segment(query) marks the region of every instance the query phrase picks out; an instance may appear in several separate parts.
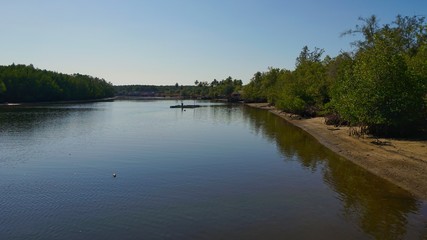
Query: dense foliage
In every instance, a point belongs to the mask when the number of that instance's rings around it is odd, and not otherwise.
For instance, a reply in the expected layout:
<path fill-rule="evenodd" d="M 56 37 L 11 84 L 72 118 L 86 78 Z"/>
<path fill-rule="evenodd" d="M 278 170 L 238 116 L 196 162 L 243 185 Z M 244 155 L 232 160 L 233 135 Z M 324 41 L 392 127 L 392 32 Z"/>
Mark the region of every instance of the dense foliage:
<path fill-rule="evenodd" d="M 70 75 L 44 70 L 37 69 L 31 66 L 13 64 L 9 66 L 0 66 L 0 102 L 32 102 L 55 101 L 84 100 L 105 98 L 114 96 L 114 91 L 112 85 L 104 80 L 85 75 L 77 74 Z"/>
<path fill-rule="evenodd" d="M 307 46 L 303 48 L 296 62 L 296 67 L 294 71 L 271 68 L 266 72 L 257 72 L 248 85 L 244 86 L 244 98 L 248 101 L 266 101 L 285 111 L 311 116 L 322 114 L 334 115 L 335 123 L 347 123 L 353 126 L 360 126 L 362 133 L 367 132 L 382 135 L 406 135 L 427 127 L 427 25 L 423 17 L 407 17 L 397 16 L 395 21 L 390 24 L 380 26 L 376 17 L 365 18 L 360 18 L 363 24 L 342 34 L 362 34 L 362 39 L 352 43 L 355 48 L 353 52 L 343 52 L 333 58 L 327 56 L 322 59 L 323 50 L 316 48 L 311 52 Z"/>
<path fill-rule="evenodd" d="M 210 83 L 204 81 L 200 81 L 196 80 L 194 86 L 187 86 L 176 84 L 172 86 L 164 86 L 142 85 L 130 85 L 114 86 L 115 91 L 116 95 L 123 96 L 132 96 L 155 97 L 172 97 L 195 98 L 215 99 L 222 98 L 230 100 L 233 100 L 233 94 L 238 93 L 242 88 L 242 81 L 229 77 L 223 80 L 219 81 L 215 79 Z"/>

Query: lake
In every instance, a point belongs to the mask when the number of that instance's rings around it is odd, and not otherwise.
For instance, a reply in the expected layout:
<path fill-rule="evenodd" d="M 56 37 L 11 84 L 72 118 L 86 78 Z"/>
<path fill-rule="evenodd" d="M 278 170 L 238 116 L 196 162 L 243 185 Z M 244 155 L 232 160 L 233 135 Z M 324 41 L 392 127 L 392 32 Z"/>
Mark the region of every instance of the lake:
<path fill-rule="evenodd" d="M 414 239 L 427 238 L 427 204 L 404 190 L 373 175 L 320 145 L 313 137 L 269 112 L 240 105 L 196 101 L 204 107 L 183 110 L 168 108 L 181 102 L 173 101 L 120 101 L 82 104 L 0 107 L 0 239 Z"/>

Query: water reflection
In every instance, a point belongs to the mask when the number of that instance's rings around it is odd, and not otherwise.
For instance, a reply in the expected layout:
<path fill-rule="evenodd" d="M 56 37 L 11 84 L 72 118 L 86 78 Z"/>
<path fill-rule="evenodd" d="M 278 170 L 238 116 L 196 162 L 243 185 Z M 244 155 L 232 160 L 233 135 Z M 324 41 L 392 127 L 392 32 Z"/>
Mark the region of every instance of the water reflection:
<path fill-rule="evenodd" d="M 0 239 L 57 239 L 95 239 L 116 238 L 179 239 L 367 239 L 415 239 L 425 236 L 427 205 L 412 197 L 406 192 L 375 177 L 321 146 L 309 135 L 267 112 L 240 106 L 206 103 L 207 107 L 185 110 L 169 108 L 175 101 L 117 101 L 112 103 L 80 105 L 34 107 L 26 109 L 0 109 L 0 193 L 0 216 Z M 113 170 L 118 173 L 117 178 L 111 176 Z M 14 164 L 3 164 L 5 159 Z"/>
<path fill-rule="evenodd" d="M 64 140 L 63 144 L 67 146 L 74 144 L 73 142 L 65 142 L 67 137 L 77 137 L 83 135 L 99 130 L 106 118 L 104 104 L 106 103 L 89 103 L 78 105 L 57 105 L 35 106 L 4 106 L 0 107 L 0 153 L 0 164 L 14 164 L 26 162 L 36 156 L 40 156 L 48 153 L 43 146 L 52 146 Z M 61 149 L 55 149 L 55 151 L 61 151 Z"/>
<path fill-rule="evenodd" d="M 410 231 L 413 226 L 408 225 L 408 220 L 412 214 L 419 213 L 426 204 L 413 197 L 410 193 L 375 176 L 347 160 L 342 158 L 315 142 L 314 138 L 302 130 L 291 125 L 282 119 L 266 111 L 246 107 L 243 109 L 244 119 L 250 124 L 252 131 L 276 143 L 277 147 L 285 157 L 285 161 L 299 161 L 301 165 L 311 171 L 321 170 L 323 177 L 323 181 L 336 192 L 336 196 L 342 203 L 342 215 L 346 220 L 355 222 L 365 232 L 377 239 L 399 239 L 417 237 L 427 237 L 426 233 L 420 230 Z M 426 229 L 427 224 L 419 227 Z"/>
<path fill-rule="evenodd" d="M 91 122 L 90 114 L 91 112 L 102 109 L 100 108 L 96 108 L 94 104 L 89 105 L 66 105 L 30 106 L 12 106 L 0 107 L 0 133 L 13 132 L 34 131 L 47 125 L 51 125 L 48 127 L 54 127 L 60 124 L 66 124 L 68 123 L 61 120 L 69 119 L 69 115 L 75 115 L 74 120 L 83 120 Z"/>

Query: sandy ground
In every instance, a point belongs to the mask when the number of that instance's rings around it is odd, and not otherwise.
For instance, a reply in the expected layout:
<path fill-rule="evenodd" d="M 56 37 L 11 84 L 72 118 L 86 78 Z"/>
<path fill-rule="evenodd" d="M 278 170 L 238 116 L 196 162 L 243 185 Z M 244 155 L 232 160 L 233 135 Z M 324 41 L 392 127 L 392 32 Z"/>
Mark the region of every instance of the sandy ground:
<path fill-rule="evenodd" d="M 349 136 L 349 127 L 335 127 L 324 124 L 324 118 L 320 117 L 308 119 L 300 119 L 269 106 L 265 103 L 257 103 L 255 104 L 247 104 L 250 106 L 268 110 L 277 115 L 287 120 L 291 123 L 307 132 L 313 136 L 322 144 L 340 155 L 373 173 L 407 190 L 416 196 L 427 201 L 427 141 L 416 141 L 378 138 L 381 144 L 377 144 L 377 138 L 368 137 L 357 137 Z"/>

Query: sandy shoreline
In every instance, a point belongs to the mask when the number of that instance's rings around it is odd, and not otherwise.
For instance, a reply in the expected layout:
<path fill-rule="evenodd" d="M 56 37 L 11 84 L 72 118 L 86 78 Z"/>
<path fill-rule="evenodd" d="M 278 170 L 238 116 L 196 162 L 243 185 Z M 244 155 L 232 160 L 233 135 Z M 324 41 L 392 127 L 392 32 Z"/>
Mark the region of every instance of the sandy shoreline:
<path fill-rule="evenodd" d="M 269 106 L 265 103 L 255 103 L 246 105 L 267 110 L 285 119 L 294 125 L 304 130 L 313 136 L 322 144 L 338 154 L 355 163 L 373 173 L 409 191 L 417 197 L 427 200 L 427 141 L 414 141 L 390 139 L 379 139 L 383 144 L 379 145 L 373 143 L 376 139 L 368 137 L 362 138 L 352 137 L 348 135 L 349 127 L 337 127 L 325 125 L 323 118 L 301 119 L 295 118 L 288 114 Z"/>

